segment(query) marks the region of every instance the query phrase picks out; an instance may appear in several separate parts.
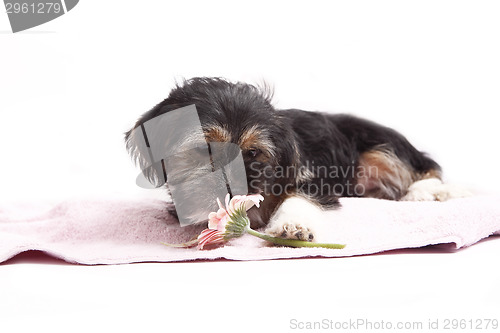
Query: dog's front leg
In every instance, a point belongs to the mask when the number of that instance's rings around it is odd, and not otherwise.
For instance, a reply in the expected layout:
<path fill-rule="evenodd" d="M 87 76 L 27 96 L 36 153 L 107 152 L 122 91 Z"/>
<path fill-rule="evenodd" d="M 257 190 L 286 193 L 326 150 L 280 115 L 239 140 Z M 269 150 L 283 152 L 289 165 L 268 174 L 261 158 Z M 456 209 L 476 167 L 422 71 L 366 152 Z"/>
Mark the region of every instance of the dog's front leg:
<path fill-rule="evenodd" d="M 287 198 L 279 207 L 276 212 L 271 218 L 268 226 L 265 232 L 270 235 L 277 237 L 289 239 L 297 239 L 307 241 L 314 241 L 316 237 L 314 224 L 321 219 L 322 209 L 314 203 L 300 195 Z"/>

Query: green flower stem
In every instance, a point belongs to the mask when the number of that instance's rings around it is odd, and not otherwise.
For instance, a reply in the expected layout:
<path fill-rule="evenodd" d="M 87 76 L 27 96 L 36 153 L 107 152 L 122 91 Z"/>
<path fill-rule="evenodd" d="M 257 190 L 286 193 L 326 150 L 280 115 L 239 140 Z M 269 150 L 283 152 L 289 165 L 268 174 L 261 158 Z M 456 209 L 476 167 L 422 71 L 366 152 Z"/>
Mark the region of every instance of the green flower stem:
<path fill-rule="evenodd" d="M 252 235 L 275 244 L 293 247 L 318 247 L 334 249 L 342 249 L 347 245 L 343 244 L 323 243 L 316 243 L 304 241 L 287 239 L 280 238 L 271 236 L 261 233 L 247 227 L 247 232 Z"/>

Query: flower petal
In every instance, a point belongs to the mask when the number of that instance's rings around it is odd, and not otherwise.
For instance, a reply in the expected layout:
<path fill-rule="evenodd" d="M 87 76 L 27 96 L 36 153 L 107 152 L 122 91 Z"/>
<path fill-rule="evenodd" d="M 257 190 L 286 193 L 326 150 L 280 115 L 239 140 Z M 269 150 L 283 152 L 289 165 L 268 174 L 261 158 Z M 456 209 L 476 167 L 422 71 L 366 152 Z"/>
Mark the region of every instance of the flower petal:
<path fill-rule="evenodd" d="M 229 219 L 229 215 L 224 215 L 219 221 L 216 228 L 218 231 L 223 232 L 225 231 L 225 228 Z"/>
<path fill-rule="evenodd" d="M 224 216 L 227 215 L 227 211 L 225 209 L 221 208 L 216 212 L 216 215 L 219 220 L 220 219 Z"/>
<path fill-rule="evenodd" d="M 226 210 L 228 210 L 230 202 L 230 194 L 228 193 L 225 198 L 225 204 Z"/>
<path fill-rule="evenodd" d="M 209 221 L 208 222 L 208 228 L 211 229 L 217 229 L 217 227 L 219 223 L 220 219 L 215 212 L 211 212 L 208 217 Z"/>
<path fill-rule="evenodd" d="M 219 209 L 224 209 L 224 207 L 223 207 L 221 202 L 217 196 L 216 201 L 217 199 L 217 203 L 219 207 Z"/>
<path fill-rule="evenodd" d="M 248 195 L 247 198 L 248 201 L 247 202 L 246 210 L 250 209 L 253 205 L 260 207 L 260 201 L 264 201 L 264 197 L 262 195 L 258 194 L 254 194 L 252 195 Z"/>
<path fill-rule="evenodd" d="M 227 209 L 228 213 L 232 215 L 239 207 L 243 202 L 243 196 L 239 195 L 235 195 L 230 201 L 228 206 L 227 204 Z"/>
<path fill-rule="evenodd" d="M 205 229 L 199 234 L 198 239 L 198 249 L 202 250 L 205 246 L 210 245 L 214 245 L 219 244 L 224 242 L 224 237 L 223 233 L 217 230 L 207 229 Z"/>
<path fill-rule="evenodd" d="M 245 205 L 245 210 L 248 210 L 255 205 L 255 206 L 260 207 L 260 201 L 264 200 L 263 196 L 259 194 L 255 194 L 251 195 L 237 195 L 232 198 L 230 203 L 228 209 L 229 214 L 235 213 L 233 212 L 238 209 L 243 205 Z"/>

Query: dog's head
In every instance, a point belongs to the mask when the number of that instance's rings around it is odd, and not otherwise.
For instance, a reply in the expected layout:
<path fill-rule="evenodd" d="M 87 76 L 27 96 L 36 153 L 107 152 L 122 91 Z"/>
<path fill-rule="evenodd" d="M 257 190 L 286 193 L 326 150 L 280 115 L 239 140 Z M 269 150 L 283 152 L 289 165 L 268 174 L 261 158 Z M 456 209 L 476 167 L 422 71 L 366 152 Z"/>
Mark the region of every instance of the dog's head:
<path fill-rule="evenodd" d="M 163 165 L 158 168 L 148 168 L 145 157 L 147 153 L 134 135 L 134 130 L 156 117 L 189 105 L 195 105 L 202 129 L 202 139 L 209 143 L 230 143 L 241 152 L 244 162 L 249 193 L 271 193 L 269 187 L 277 183 L 285 183 L 291 181 L 285 177 L 275 178 L 275 167 L 294 168 L 299 160 L 296 138 L 288 119 L 283 117 L 271 104 L 271 93 L 269 89 L 243 83 L 232 83 L 220 78 L 192 78 L 175 87 L 166 99 L 151 110 L 140 117 L 133 129 L 126 133 L 127 148 L 139 163 L 148 179 L 158 182 L 159 174 L 167 166 Z M 170 186 L 172 173 L 177 174 L 176 179 L 193 182 L 193 191 L 196 191 L 196 182 L 200 181 L 199 172 L 205 172 L 208 165 L 196 162 L 196 151 L 191 149 L 169 167 L 169 178 L 166 183 Z M 184 141 L 192 140 L 188 132 Z M 216 200 L 212 196 L 211 203 Z"/>

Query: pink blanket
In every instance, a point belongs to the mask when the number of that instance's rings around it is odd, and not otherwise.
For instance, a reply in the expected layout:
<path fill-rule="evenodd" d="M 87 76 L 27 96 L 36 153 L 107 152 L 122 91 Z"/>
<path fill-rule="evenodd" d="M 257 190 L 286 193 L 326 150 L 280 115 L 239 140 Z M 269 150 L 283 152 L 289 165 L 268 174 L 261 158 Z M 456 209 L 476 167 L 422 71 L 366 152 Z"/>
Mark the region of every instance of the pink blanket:
<path fill-rule="evenodd" d="M 82 201 L 64 202 L 50 209 L 30 204 L 0 205 L 0 263 L 24 251 L 39 250 L 73 263 L 90 264 L 117 264 L 137 262 L 161 262 L 223 258 L 235 260 L 254 260 L 319 256 L 326 257 L 339 257 L 370 254 L 394 249 L 413 248 L 442 243 L 453 243 L 458 248 L 471 245 L 488 236 L 500 233 L 500 196 L 476 196 L 468 198 L 451 200 L 447 202 L 398 202 L 373 199 L 346 198 L 341 200 L 343 207 L 340 211 L 325 212 L 320 231 L 322 241 L 348 244 L 344 249 L 304 248 L 290 248 L 271 246 L 266 242 L 249 235 L 233 240 L 222 248 L 200 251 L 196 249 L 171 248 L 164 246 L 161 242 L 176 243 L 186 241 L 199 233 L 204 226 L 179 227 L 167 213 L 165 203 L 158 201 Z"/>

